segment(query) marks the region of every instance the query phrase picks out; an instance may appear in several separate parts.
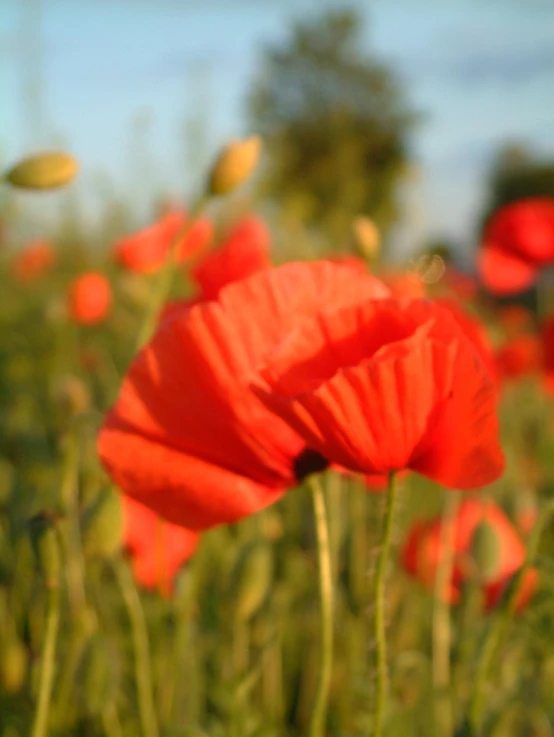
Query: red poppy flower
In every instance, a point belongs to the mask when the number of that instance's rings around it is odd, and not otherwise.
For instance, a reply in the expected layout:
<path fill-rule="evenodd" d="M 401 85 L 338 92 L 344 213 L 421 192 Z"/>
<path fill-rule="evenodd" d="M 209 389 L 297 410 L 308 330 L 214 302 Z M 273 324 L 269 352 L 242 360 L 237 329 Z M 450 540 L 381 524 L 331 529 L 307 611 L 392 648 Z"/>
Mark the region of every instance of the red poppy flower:
<path fill-rule="evenodd" d="M 74 280 L 69 289 L 69 312 L 72 319 L 77 323 L 89 325 L 100 323 L 106 318 L 110 310 L 112 302 L 112 294 L 110 284 L 106 277 L 100 273 L 90 272 Z"/>
<path fill-rule="evenodd" d="M 554 395 L 554 315 L 546 319 L 542 327 L 543 362 L 545 386 L 546 390 L 549 394 Z"/>
<path fill-rule="evenodd" d="M 435 302 L 448 311 L 456 321 L 458 326 L 469 340 L 472 344 L 483 364 L 487 369 L 494 381 L 497 377 L 497 372 L 494 352 L 484 325 L 475 317 L 467 312 L 454 299 L 442 299 L 437 299 Z"/>
<path fill-rule="evenodd" d="M 270 413 L 249 388 L 255 368 L 294 327 L 323 308 L 348 304 L 364 298 L 387 296 L 387 289 L 372 276 L 326 262 L 291 263 L 232 284 L 222 290 L 217 301 L 207 301 L 181 311 L 161 324 L 157 333 L 132 364 L 117 401 L 107 417 L 99 437 L 99 453 L 111 477 L 127 493 L 171 521 L 196 530 L 242 518 L 274 502 L 307 473 L 326 464 L 318 455 L 307 451 L 305 443 L 284 421 Z"/>
<path fill-rule="evenodd" d="M 179 211 L 171 211 L 164 215 L 152 225 L 120 240 L 114 247 L 114 255 L 118 263 L 131 271 L 147 274 L 156 272 L 163 266 L 170 252 L 173 242 L 185 225 L 187 218 L 186 213 Z M 176 250 L 175 258 L 178 263 L 183 263 L 192 258 L 205 249 L 211 239 L 213 230 L 211 222 L 205 218 L 200 218 L 192 223 Z"/>
<path fill-rule="evenodd" d="M 51 269 L 56 259 L 55 253 L 49 243 L 43 240 L 36 240 L 26 246 L 15 258 L 12 265 L 12 269 L 14 277 L 17 281 L 24 283 L 32 282 L 38 279 Z"/>
<path fill-rule="evenodd" d="M 417 273 L 410 271 L 384 271 L 378 275 L 389 288 L 393 297 L 400 298 L 422 298 L 426 297 L 426 290 L 425 285 Z"/>
<path fill-rule="evenodd" d="M 204 299 L 213 299 L 217 297 L 221 289 L 226 285 L 270 268 L 272 264 L 269 256 L 270 238 L 269 230 L 262 220 L 254 216 L 248 216 L 237 223 L 219 248 L 207 254 L 195 267 L 190 274 L 201 290 L 201 294 Z"/>
<path fill-rule="evenodd" d="M 453 537 L 453 569 L 446 596 L 450 603 L 458 603 L 463 585 L 477 570 L 483 576 L 477 561 L 472 560 L 474 536 L 479 526 L 485 522 L 492 534 L 496 549 L 492 554 L 496 557 L 482 581 L 485 609 L 490 610 L 498 602 L 511 578 L 524 563 L 526 553 L 524 545 L 512 524 L 501 509 L 488 500 L 467 499 L 460 504 L 454 522 Z M 442 555 L 442 519 L 439 517 L 428 521 L 417 521 L 410 530 L 403 548 L 401 558 L 404 569 L 428 588 L 434 588 L 438 565 Z M 528 603 L 536 587 L 537 575 L 536 570 L 529 570 L 525 575 L 516 608 L 520 610 Z"/>
<path fill-rule="evenodd" d="M 330 461 L 364 474 L 383 474 L 408 468 L 451 488 L 472 489 L 495 481 L 504 471 L 504 459 L 498 440 L 498 422 L 496 412 L 496 393 L 491 379 L 473 347 L 450 314 L 438 305 L 424 300 L 391 300 L 365 302 L 321 314 L 301 326 L 274 352 L 255 378 L 252 386 L 266 405 L 296 429 L 308 445 Z"/>
<path fill-rule="evenodd" d="M 531 333 L 516 336 L 505 343 L 496 353 L 496 364 L 499 377 L 503 380 L 515 380 L 540 371 L 543 365 L 543 344 L 539 336 Z"/>
<path fill-rule="evenodd" d="M 125 544 L 133 559 L 133 569 L 136 580 L 144 587 L 150 589 L 157 588 L 166 595 L 170 593 L 175 576 L 182 564 L 192 556 L 196 549 L 199 539 L 199 534 L 163 520 L 146 507 L 127 495 L 123 495 L 124 534 Z"/>
<path fill-rule="evenodd" d="M 546 198 L 529 198 L 508 204 L 493 214 L 486 226 L 483 237 L 483 244 L 477 257 L 480 274 L 486 289 L 500 295 L 520 292 L 532 285 L 538 275 L 538 270 L 554 261 L 554 199 Z"/>

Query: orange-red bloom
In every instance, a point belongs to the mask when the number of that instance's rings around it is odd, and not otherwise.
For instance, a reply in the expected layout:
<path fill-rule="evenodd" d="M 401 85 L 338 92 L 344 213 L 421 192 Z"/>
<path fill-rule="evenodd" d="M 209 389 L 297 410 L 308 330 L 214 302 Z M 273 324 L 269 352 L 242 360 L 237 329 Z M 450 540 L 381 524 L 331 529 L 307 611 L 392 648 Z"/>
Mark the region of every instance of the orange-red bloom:
<path fill-rule="evenodd" d="M 99 437 L 99 453 L 109 473 L 122 490 L 171 521 L 196 530 L 242 518 L 274 502 L 308 472 L 325 466 L 325 461 L 306 449 L 306 444 L 291 427 L 265 408 L 249 387 L 257 364 L 301 322 L 323 309 L 347 305 L 365 298 L 387 296 L 387 289 L 372 276 L 326 262 L 292 263 L 226 286 L 215 301 L 206 301 L 181 311 L 162 323 L 152 341 L 144 348 L 132 364 L 117 401 L 107 417 Z"/>
<path fill-rule="evenodd" d="M 504 457 L 499 445 L 495 387 L 472 345 L 449 312 L 438 305 L 424 300 L 392 300 L 364 301 L 342 309 L 325 311 L 301 326 L 274 351 L 253 381 L 253 387 L 269 408 L 279 415 L 302 436 L 306 444 L 331 462 L 363 474 L 381 474 L 410 469 L 451 488 L 472 489 L 493 482 L 503 473 Z"/>
<path fill-rule="evenodd" d="M 220 247 L 206 255 L 193 269 L 191 273 L 193 279 L 200 287 L 202 299 L 213 299 L 217 297 L 221 289 L 228 284 L 248 277 L 271 267 L 271 260 L 269 255 L 270 241 L 270 233 L 264 222 L 256 216 L 250 216 L 244 218 L 236 224 Z"/>
<path fill-rule="evenodd" d="M 485 609 L 489 610 L 496 605 L 510 580 L 523 564 L 525 559 L 525 548 L 515 528 L 500 508 L 489 500 L 467 499 L 460 504 L 454 521 L 453 532 L 453 570 L 446 597 L 451 604 L 460 601 L 463 584 L 475 574 L 481 575 Z M 443 554 L 442 546 L 442 518 L 415 522 L 408 535 L 401 556 L 403 566 L 408 573 L 429 589 L 434 587 L 438 564 Z M 472 546 L 475 532 L 481 523 L 487 523 L 496 545 L 495 563 L 484 577 L 476 561 L 472 559 Z M 520 611 L 528 602 L 536 589 L 537 575 L 536 570 L 530 570 L 526 573 L 516 608 Z"/>
<path fill-rule="evenodd" d="M 171 210 L 150 226 L 120 240 L 114 247 L 114 254 L 117 262 L 131 271 L 147 274 L 156 272 L 162 267 L 168 257 L 173 243 L 185 226 L 187 217 L 183 211 Z M 199 218 L 191 224 L 188 230 L 183 236 L 175 252 L 175 258 L 178 263 L 183 263 L 197 255 L 205 249 L 212 237 L 213 227 L 210 221 L 205 218 Z"/>
<path fill-rule="evenodd" d="M 28 244 L 15 258 L 12 264 L 12 272 L 16 280 L 23 283 L 27 283 L 35 281 L 48 272 L 53 265 L 56 259 L 55 253 L 49 243 L 43 240 L 37 240 Z"/>
<path fill-rule="evenodd" d="M 109 281 L 102 273 L 90 272 L 79 277 L 70 284 L 69 295 L 69 314 L 74 321 L 81 324 L 90 325 L 102 322 L 108 316 L 112 302 L 112 293 Z"/>
<path fill-rule="evenodd" d="M 554 261 L 554 198 L 528 198 L 506 205 L 493 214 L 485 229 L 482 246 L 478 254 L 478 268 L 485 287 L 490 291 L 500 295 L 520 292 L 531 286 L 537 278 L 540 269 Z"/>
<path fill-rule="evenodd" d="M 538 335 L 531 333 L 526 333 L 513 337 L 496 351 L 496 364 L 499 377 L 503 380 L 516 380 L 534 373 L 540 372 L 543 366 L 543 343 Z"/>
<path fill-rule="evenodd" d="M 169 594 L 172 588 L 174 578 L 182 564 L 192 556 L 196 549 L 199 539 L 199 534 L 165 521 L 149 509 L 127 495 L 123 495 L 124 535 L 125 544 L 133 559 L 133 569 L 136 580 L 144 587 L 150 589 L 158 588 L 164 594 Z"/>

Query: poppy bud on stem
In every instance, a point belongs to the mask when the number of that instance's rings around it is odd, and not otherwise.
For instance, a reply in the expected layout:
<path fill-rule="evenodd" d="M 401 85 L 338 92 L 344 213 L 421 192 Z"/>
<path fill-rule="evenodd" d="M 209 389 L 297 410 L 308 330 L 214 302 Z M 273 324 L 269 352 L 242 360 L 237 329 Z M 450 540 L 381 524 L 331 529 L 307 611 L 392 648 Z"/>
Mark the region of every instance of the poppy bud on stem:
<path fill-rule="evenodd" d="M 387 565 L 391 547 L 394 513 L 397 489 L 396 473 L 390 473 L 389 482 L 380 548 L 377 563 L 374 581 L 374 599 L 375 603 L 374 626 L 374 631 L 376 647 L 376 682 L 375 705 L 373 732 L 373 737 L 381 737 L 382 733 L 384 711 L 386 699 L 387 681 L 387 655 L 385 621 L 385 585 Z"/>
<path fill-rule="evenodd" d="M 470 728 L 472 737 L 482 737 L 483 712 L 486 682 L 492 665 L 516 611 L 521 589 L 527 573 L 532 565 L 537 553 L 541 537 L 550 517 L 554 512 L 554 501 L 550 501 L 543 509 L 535 525 L 528 545 L 526 559 L 519 570 L 512 578 L 505 591 L 501 601 L 485 635 L 484 646 L 479 650 L 482 654 L 477 666 L 476 676 L 473 681 L 474 686 L 469 705 L 467 721 Z"/>
<path fill-rule="evenodd" d="M 207 195 L 212 196 L 225 195 L 236 189 L 249 179 L 257 165 L 260 156 L 261 146 L 261 139 L 256 135 L 243 140 L 232 141 L 223 149 L 215 161 L 209 176 L 207 184 Z"/>
<path fill-rule="evenodd" d="M 17 188 L 36 190 L 48 190 L 64 186 L 74 179 L 78 171 L 78 162 L 74 157 L 64 152 L 44 152 L 27 158 L 14 165 L 4 176 L 5 181 Z"/>

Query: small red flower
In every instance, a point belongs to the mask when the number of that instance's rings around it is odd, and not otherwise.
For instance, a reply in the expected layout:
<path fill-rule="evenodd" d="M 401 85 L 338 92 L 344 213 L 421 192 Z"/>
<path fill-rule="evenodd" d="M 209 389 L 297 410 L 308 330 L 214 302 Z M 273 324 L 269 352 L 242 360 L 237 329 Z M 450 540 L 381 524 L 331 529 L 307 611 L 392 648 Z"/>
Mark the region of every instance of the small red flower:
<path fill-rule="evenodd" d="M 131 271 L 146 274 L 154 273 L 162 267 L 167 259 L 174 241 L 186 225 L 187 216 L 183 211 L 173 210 L 164 215 L 152 225 L 120 240 L 114 247 L 115 260 L 122 266 Z M 204 250 L 207 246 L 212 237 L 213 229 L 211 222 L 205 218 L 200 218 L 192 223 L 176 249 L 175 256 L 177 263 L 184 263 Z"/>
<path fill-rule="evenodd" d="M 525 562 L 525 548 L 515 528 L 500 508 L 488 500 L 466 499 L 460 504 L 454 521 L 453 534 L 453 570 L 446 597 L 451 604 L 459 602 L 463 585 L 475 573 L 482 574 L 476 562 L 472 560 L 472 547 L 475 532 L 480 524 L 486 523 L 496 542 L 496 563 L 482 581 L 485 609 L 490 610 L 497 604 L 511 578 Z M 440 517 L 427 521 L 416 521 L 409 532 L 401 556 L 402 564 L 407 573 L 418 580 L 429 589 L 434 588 L 438 565 L 442 555 L 442 519 Z M 526 572 L 517 604 L 517 611 L 525 607 L 536 589 L 537 573 L 534 569 Z"/>
<path fill-rule="evenodd" d="M 512 338 L 496 351 L 496 364 L 498 374 L 501 380 L 516 380 L 541 371 L 543 364 L 543 344 L 539 336 L 531 333 L 525 333 Z"/>
<path fill-rule="evenodd" d="M 320 314 L 300 327 L 274 351 L 253 381 L 253 387 L 268 408 L 278 414 L 303 437 L 307 445 L 329 461 L 363 474 L 381 474 L 410 469 L 451 488 L 472 489 L 494 482 L 504 471 L 504 457 L 499 445 L 495 387 L 473 346 L 448 311 L 433 303 L 422 300 L 390 300 L 365 302 Z"/>
<path fill-rule="evenodd" d="M 206 255 L 193 269 L 191 273 L 193 279 L 200 287 L 202 299 L 215 299 L 224 286 L 270 268 L 272 264 L 269 254 L 270 242 L 270 234 L 268 228 L 260 218 L 253 216 L 244 218 L 236 224 L 220 247 Z"/>
<path fill-rule="evenodd" d="M 503 207 L 493 214 L 486 226 L 477 260 L 479 271 L 485 287 L 494 294 L 506 295 L 520 292 L 533 285 L 540 269 L 554 261 L 554 198 L 530 198 L 514 202 Z"/>
<path fill-rule="evenodd" d="M 157 589 L 167 596 L 171 591 L 174 578 L 182 564 L 194 554 L 199 540 L 199 534 L 163 520 L 146 507 L 127 495 L 123 495 L 124 534 L 125 544 L 133 559 L 133 569 L 136 580 L 144 587 L 150 589 Z"/>
<path fill-rule="evenodd" d="M 311 453 L 296 432 L 278 417 L 269 412 L 249 388 L 256 367 L 299 323 L 323 309 L 347 304 L 373 296 L 379 298 L 389 293 L 375 277 L 326 262 L 292 263 L 226 286 L 215 301 L 206 301 L 176 313 L 161 324 L 155 336 L 132 363 L 116 403 L 107 416 L 99 437 L 99 454 L 109 473 L 122 490 L 169 520 L 192 529 L 202 529 L 246 517 L 275 501 L 309 472 L 326 465 L 316 453 Z"/>
<path fill-rule="evenodd" d="M 69 293 L 69 312 L 72 320 L 80 324 L 89 325 L 100 323 L 107 317 L 111 308 L 112 300 L 112 293 L 109 281 L 102 273 L 90 272 L 74 280 L 70 286 Z"/>
<path fill-rule="evenodd" d="M 22 283 L 27 283 L 34 282 L 50 270 L 56 259 L 55 253 L 49 243 L 43 240 L 37 240 L 28 244 L 15 258 L 12 264 L 12 271 L 15 279 Z"/>

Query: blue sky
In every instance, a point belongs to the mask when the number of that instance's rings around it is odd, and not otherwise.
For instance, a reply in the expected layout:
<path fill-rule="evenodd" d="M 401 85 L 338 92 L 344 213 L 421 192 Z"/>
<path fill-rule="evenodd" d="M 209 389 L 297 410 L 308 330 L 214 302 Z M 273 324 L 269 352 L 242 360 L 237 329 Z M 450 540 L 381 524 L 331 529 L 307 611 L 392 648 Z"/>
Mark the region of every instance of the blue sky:
<path fill-rule="evenodd" d="M 102 180 L 110 180 L 116 193 L 132 195 L 143 206 L 154 191 L 183 191 L 223 140 L 249 132 L 244 114 L 244 97 L 258 66 L 262 45 L 284 38 L 290 21 L 326 7 L 343 7 L 346 3 L 316 0 L 53 0 L 2 0 L 0 10 L 0 88 L 3 108 L 0 120 L 0 151 L 5 162 L 41 146 L 66 145 L 82 162 L 81 190 L 93 204 Z M 426 115 L 412 142 L 420 175 L 409 196 L 409 240 L 415 242 L 430 234 L 443 234 L 462 240 L 469 238 L 482 195 L 487 164 L 499 142 L 518 138 L 545 155 L 554 155 L 554 4 L 553 0 L 358 0 L 352 3 L 365 13 L 364 46 L 397 69 L 413 105 Z M 22 13 L 34 4 L 41 7 L 40 44 L 36 53 L 40 64 L 42 129 L 37 129 L 35 106 L 24 102 L 23 72 L 33 76 L 32 39 Z M 192 151 L 184 148 L 182 131 L 185 121 L 205 120 Z M 42 202 L 47 210 L 54 196 L 48 195 Z"/>

